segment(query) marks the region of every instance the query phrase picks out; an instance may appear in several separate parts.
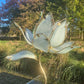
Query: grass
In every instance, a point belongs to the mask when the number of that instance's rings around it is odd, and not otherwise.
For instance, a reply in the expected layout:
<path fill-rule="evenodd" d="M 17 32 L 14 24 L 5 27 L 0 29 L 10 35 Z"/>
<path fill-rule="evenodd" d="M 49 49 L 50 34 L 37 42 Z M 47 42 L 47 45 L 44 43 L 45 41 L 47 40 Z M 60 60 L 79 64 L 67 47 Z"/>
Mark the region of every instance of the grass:
<path fill-rule="evenodd" d="M 62 79 L 74 82 L 77 82 L 79 84 L 83 84 L 84 82 L 84 42 L 78 42 L 77 40 L 76 45 L 81 45 L 82 48 L 78 49 L 75 49 L 69 53 L 68 57 L 68 61 L 66 65 L 65 66 L 62 76 Z"/>
<path fill-rule="evenodd" d="M 64 55 L 58 55 L 49 53 L 45 54 L 47 53 L 42 53 L 41 55 L 43 67 L 44 67 L 48 76 L 48 80 L 49 84 L 53 83 L 54 84 L 60 84 L 62 83 L 67 84 L 71 84 L 71 82 L 76 82 L 78 84 L 83 84 L 84 80 L 83 77 L 84 79 L 84 70 L 83 72 L 84 68 L 84 43 L 82 40 L 81 42 L 79 41 L 74 42 L 77 43 L 74 45 L 79 45 L 83 47 L 79 49 L 75 49 L 69 53 Z M 7 74 L 11 74 L 8 71 L 12 71 L 19 72 L 21 74 L 27 75 L 26 74 L 31 78 L 36 76 L 40 74 L 41 74 L 40 69 L 38 64 L 39 63 L 33 60 L 25 59 L 24 59 L 16 61 L 10 61 L 5 59 L 6 56 L 9 55 L 10 55 L 23 50 L 28 50 L 32 52 L 36 55 L 38 56 L 40 55 L 40 51 L 27 44 L 25 41 L 0 41 L 0 62 L 1 70 L 4 66 L 5 67 L 7 71 L 6 72 L 7 73 L 0 72 L 7 75 Z M 18 75 L 16 74 L 15 74 L 11 72 L 12 75 Z M 19 84 L 19 80 L 18 83 L 14 83 L 17 84 Z M 14 84 L 12 83 L 7 83 L 10 84 Z M 67 80 L 68 82 L 68 83 L 66 82 Z M 58 81 L 56 80 L 59 79 Z M 23 82 L 22 84 L 24 84 Z M 15 78 L 16 80 L 16 77 Z M 60 82 L 61 81 L 63 82 Z"/>

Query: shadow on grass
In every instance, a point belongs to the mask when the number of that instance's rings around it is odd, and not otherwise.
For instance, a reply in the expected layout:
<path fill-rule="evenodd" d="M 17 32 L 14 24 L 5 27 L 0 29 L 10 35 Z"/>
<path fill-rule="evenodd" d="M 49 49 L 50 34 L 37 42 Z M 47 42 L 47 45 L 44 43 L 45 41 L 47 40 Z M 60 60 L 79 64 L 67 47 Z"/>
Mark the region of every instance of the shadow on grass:
<path fill-rule="evenodd" d="M 72 53 L 71 51 L 69 55 L 70 57 L 71 58 L 75 60 L 82 61 L 84 61 L 84 52 L 79 53 L 76 51 L 72 51 Z"/>
<path fill-rule="evenodd" d="M 38 61 L 31 59 L 30 59 L 26 58 L 28 59 L 24 58 L 23 59 L 15 61 L 11 61 L 7 60 L 8 61 L 5 65 L 4 63 L 6 69 L 10 70 L 11 71 L 12 70 L 16 72 L 18 72 L 22 74 L 27 75 L 31 77 L 36 77 L 38 75 L 42 74 L 42 72 L 39 65 Z"/>
<path fill-rule="evenodd" d="M 25 84 L 29 81 L 31 80 L 29 79 L 27 79 L 23 77 L 18 76 L 4 72 L 3 72 L 1 73 L 0 74 L 0 84 Z"/>
<path fill-rule="evenodd" d="M 30 76 L 35 77 L 40 74 L 42 73 L 39 65 L 38 61 L 31 59 L 27 59 L 23 58 L 25 59 L 20 60 L 20 68 L 22 73 L 25 73 L 29 75 Z"/>

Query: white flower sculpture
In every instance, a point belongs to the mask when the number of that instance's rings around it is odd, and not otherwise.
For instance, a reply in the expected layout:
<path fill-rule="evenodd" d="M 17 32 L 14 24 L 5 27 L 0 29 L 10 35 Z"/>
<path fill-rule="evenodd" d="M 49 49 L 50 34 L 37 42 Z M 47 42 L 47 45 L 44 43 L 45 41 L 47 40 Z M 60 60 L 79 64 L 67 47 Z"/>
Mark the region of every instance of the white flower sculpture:
<path fill-rule="evenodd" d="M 27 43 L 42 51 L 46 52 L 55 53 L 63 54 L 68 52 L 73 49 L 79 47 L 77 46 L 72 46 L 73 42 L 64 42 L 66 38 L 67 28 L 68 24 L 66 20 L 67 19 L 61 20 L 63 21 L 58 21 L 54 23 L 53 23 L 52 19 L 53 19 L 51 14 L 47 14 L 49 15 L 46 15 L 46 18 L 42 20 L 38 26 L 34 29 L 33 33 L 28 29 L 26 27 L 25 35 L 24 33 L 20 26 L 15 22 L 14 23 L 22 32 L 25 39 L 26 39 Z"/>
<path fill-rule="evenodd" d="M 21 27 L 15 22 L 14 23 L 21 31 L 25 39 L 29 45 L 31 45 L 36 48 L 40 50 L 41 51 L 43 51 L 47 53 L 47 52 L 60 54 L 64 54 L 70 51 L 75 48 L 77 48 L 80 46 L 72 46 L 73 42 L 64 42 L 66 38 L 68 24 L 70 23 L 67 23 L 66 19 L 64 19 L 60 21 L 55 22 L 54 24 L 53 19 L 53 18 L 51 14 L 47 14 L 45 18 L 43 19 L 42 20 L 34 29 L 33 33 L 28 29 L 26 27 L 25 34 L 23 31 Z M 17 60 L 23 58 L 31 58 L 35 60 L 37 60 L 36 56 L 32 53 L 29 51 L 22 51 L 16 54 L 10 55 L 12 56 L 8 56 L 5 58 L 12 60 Z M 45 72 L 42 67 L 41 63 L 39 60 L 40 68 L 42 69 L 44 76 L 45 80 L 45 84 L 47 84 L 47 78 Z M 34 81 L 31 83 L 30 82 L 28 83 L 27 84 L 36 84 L 34 83 L 33 83 Z M 41 84 L 40 82 L 37 84 Z"/>

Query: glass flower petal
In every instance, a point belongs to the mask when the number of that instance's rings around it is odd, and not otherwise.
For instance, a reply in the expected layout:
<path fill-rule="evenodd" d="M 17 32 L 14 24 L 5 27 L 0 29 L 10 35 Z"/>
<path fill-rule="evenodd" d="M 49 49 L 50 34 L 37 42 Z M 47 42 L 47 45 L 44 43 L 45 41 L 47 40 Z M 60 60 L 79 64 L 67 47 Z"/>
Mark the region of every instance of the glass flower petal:
<path fill-rule="evenodd" d="M 62 45 L 55 48 L 54 47 L 50 48 L 50 52 L 53 53 L 57 53 L 57 52 L 62 50 L 72 45 L 74 42 L 67 42 L 63 44 Z"/>
<path fill-rule="evenodd" d="M 72 47 L 68 47 L 58 52 L 60 54 L 64 54 L 70 51 L 75 48 L 81 48 L 78 46 L 74 46 Z"/>
<path fill-rule="evenodd" d="M 36 80 L 32 80 L 27 83 L 25 84 L 44 84 L 40 81 Z"/>
<path fill-rule="evenodd" d="M 31 44 L 33 39 L 33 35 L 31 31 L 30 30 L 26 28 L 25 33 L 25 35 L 27 39 L 30 43 Z"/>
<path fill-rule="evenodd" d="M 49 43 L 48 40 L 44 39 L 43 39 L 40 37 L 36 38 L 33 40 L 33 46 L 36 48 L 41 50 L 45 52 L 48 52 Z"/>
<path fill-rule="evenodd" d="M 20 25 L 19 25 L 15 22 L 14 21 L 15 26 L 19 28 L 23 35 L 28 44 L 32 45 L 30 40 L 28 39 L 29 33 L 30 32 L 29 30 L 27 36 L 25 36 L 25 35 Z M 31 36 L 32 38 L 32 33 Z M 27 32 L 27 31 L 26 30 L 26 32 Z"/>
<path fill-rule="evenodd" d="M 50 41 L 52 47 L 55 47 L 60 45 L 64 42 L 66 34 L 66 30 L 65 25 L 66 27 L 66 21 L 64 21 L 59 25 L 55 26 L 55 31 L 54 31 Z M 57 23 L 56 22 L 56 24 L 57 24 Z"/>
<path fill-rule="evenodd" d="M 13 54 L 9 56 L 6 57 L 7 59 L 12 60 L 18 60 L 24 58 L 28 58 L 32 59 L 37 60 L 37 58 L 32 52 L 24 50 L 25 51 L 21 51 L 15 54 Z"/>
<path fill-rule="evenodd" d="M 44 79 L 40 76 L 37 76 L 37 77 L 33 79 L 27 83 L 25 84 L 43 84 L 42 79 Z"/>
<path fill-rule="evenodd" d="M 48 38 L 52 30 L 52 22 L 53 24 L 52 19 L 53 19 L 51 14 L 47 14 L 45 18 L 46 19 L 43 19 L 37 27 L 36 30 L 33 31 L 35 32 L 34 35 L 42 33 L 46 35 Z"/>
<path fill-rule="evenodd" d="M 74 42 L 67 42 L 63 44 L 62 45 L 55 48 L 53 48 L 59 51 L 62 50 L 67 47 L 71 46 Z"/>

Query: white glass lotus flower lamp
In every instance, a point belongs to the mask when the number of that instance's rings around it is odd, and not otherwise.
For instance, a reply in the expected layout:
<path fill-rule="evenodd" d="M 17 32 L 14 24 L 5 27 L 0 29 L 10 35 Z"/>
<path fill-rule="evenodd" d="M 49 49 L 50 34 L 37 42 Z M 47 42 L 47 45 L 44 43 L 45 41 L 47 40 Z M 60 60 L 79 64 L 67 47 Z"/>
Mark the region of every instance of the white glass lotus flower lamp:
<path fill-rule="evenodd" d="M 14 23 L 21 31 L 22 32 L 24 37 L 28 44 L 32 45 L 33 46 L 38 49 L 47 53 L 47 52 L 60 54 L 64 54 L 70 51 L 75 48 L 78 48 L 78 46 L 72 46 L 73 42 L 64 42 L 66 38 L 67 31 L 67 27 L 69 23 L 67 23 L 66 19 L 64 19 L 60 21 L 58 21 L 54 23 L 53 20 L 53 16 L 51 14 L 47 14 L 45 19 L 42 20 L 34 30 L 33 33 L 28 29 L 26 28 L 25 34 L 23 31 L 21 27 L 15 22 Z"/>
<path fill-rule="evenodd" d="M 31 45 L 36 48 L 40 50 L 41 51 L 43 51 L 47 53 L 47 52 L 60 54 L 64 54 L 70 51 L 75 48 L 79 48 L 79 46 L 72 46 L 74 42 L 64 42 L 66 38 L 67 28 L 67 27 L 69 23 L 67 23 L 66 19 L 60 20 L 62 21 L 52 22 L 54 21 L 53 18 L 52 14 L 47 14 L 45 18 L 41 21 L 40 22 L 34 29 L 33 33 L 28 29 L 26 27 L 25 34 L 23 31 L 21 27 L 22 26 L 20 26 L 15 22 L 14 21 L 15 26 L 19 28 L 21 31 L 25 39 L 29 45 Z M 14 54 L 10 56 L 8 56 L 5 58 L 12 60 L 16 60 L 24 58 L 30 58 L 36 60 L 38 59 L 36 57 L 32 52 L 28 51 L 21 51 L 21 52 Z M 47 77 L 43 68 L 40 61 L 40 57 L 39 60 L 39 64 L 42 71 L 44 75 L 45 80 L 45 84 L 47 84 Z M 31 81 L 26 84 L 43 84 L 39 81 L 31 80 L 33 81 Z"/>

